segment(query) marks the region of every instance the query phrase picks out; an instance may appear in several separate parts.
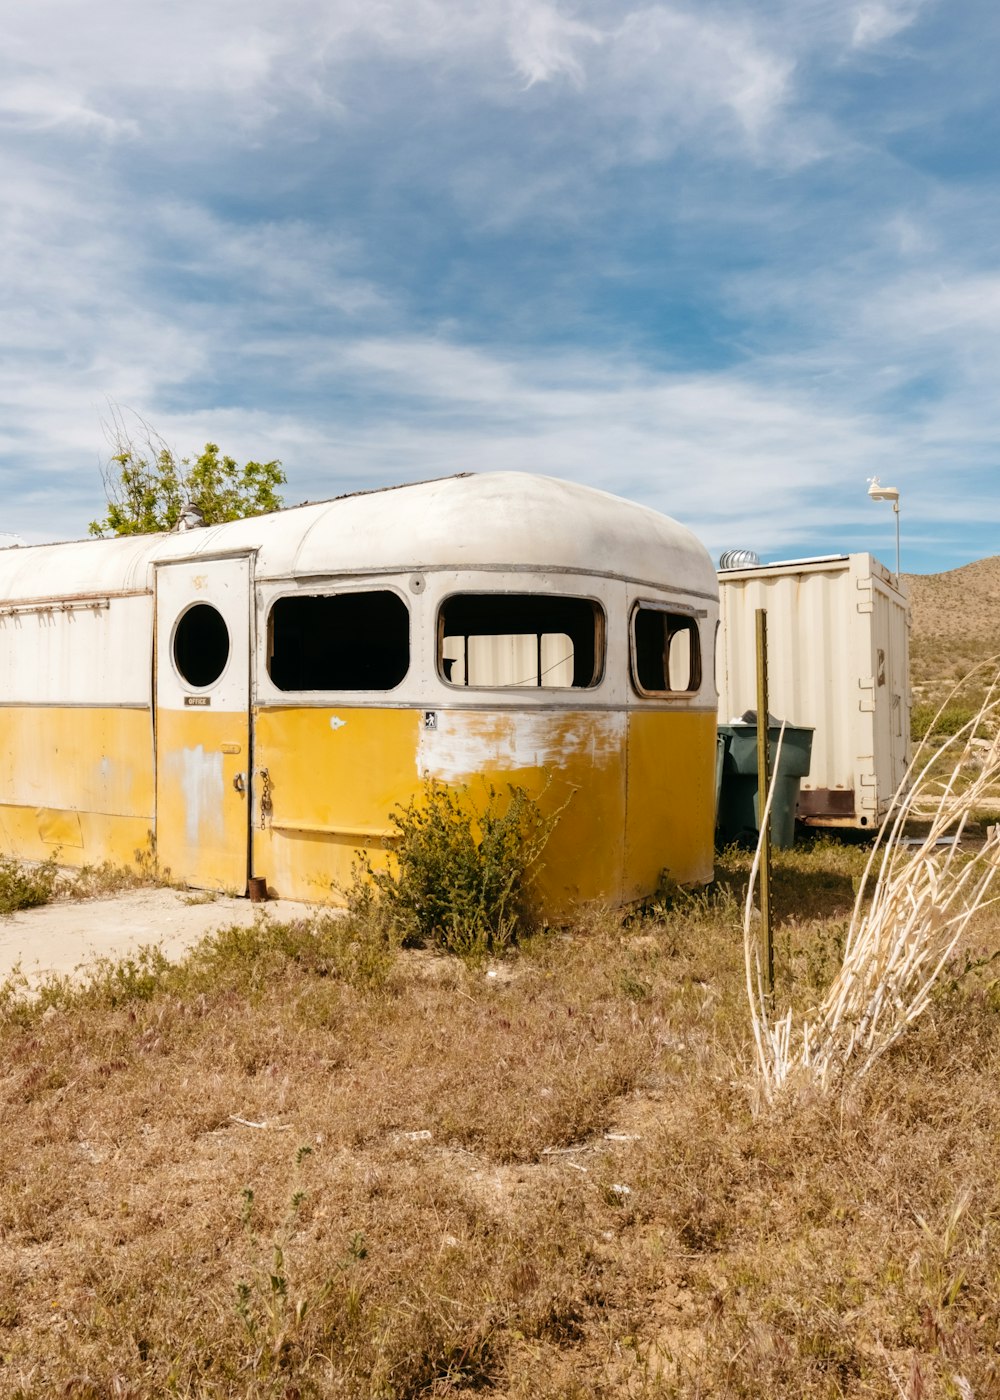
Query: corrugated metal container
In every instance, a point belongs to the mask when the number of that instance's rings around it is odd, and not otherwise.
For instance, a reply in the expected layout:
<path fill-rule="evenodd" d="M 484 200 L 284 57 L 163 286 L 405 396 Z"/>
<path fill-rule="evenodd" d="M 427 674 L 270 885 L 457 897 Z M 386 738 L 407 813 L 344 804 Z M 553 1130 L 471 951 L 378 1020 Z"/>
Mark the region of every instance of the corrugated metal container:
<path fill-rule="evenodd" d="M 903 778 L 910 759 L 909 600 L 891 573 L 868 553 L 720 571 L 720 628 L 717 661 L 720 722 L 724 723 L 756 705 L 755 610 L 764 607 L 768 615 L 769 709 L 777 717 L 815 730 L 809 776 L 802 780 L 797 816 L 812 825 L 868 828 L 879 824 Z"/>

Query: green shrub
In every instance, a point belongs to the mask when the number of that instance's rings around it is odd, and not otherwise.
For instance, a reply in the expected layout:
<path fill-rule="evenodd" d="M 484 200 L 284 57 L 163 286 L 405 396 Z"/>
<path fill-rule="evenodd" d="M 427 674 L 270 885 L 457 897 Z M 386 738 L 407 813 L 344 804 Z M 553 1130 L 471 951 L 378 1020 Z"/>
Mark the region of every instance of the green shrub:
<path fill-rule="evenodd" d="M 461 955 L 476 957 L 502 950 L 537 923 L 530 885 L 531 874 L 559 815 L 546 816 L 523 788 L 510 784 L 506 798 L 489 785 L 481 802 L 468 787 L 454 788 L 429 779 L 420 796 L 389 814 L 396 833 L 393 842 L 394 859 L 389 869 L 375 870 L 367 860 L 361 865 L 347 899 L 354 919 L 387 923 L 404 945 L 436 945 Z"/>
<path fill-rule="evenodd" d="M 911 737 L 916 742 L 929 735 L 934 736 L 949 737 L 955 735 L 966 725 L 977 717 L 978 707 L 962 703 L 952 703 L 945 706 L 939 713 L 936 705 L 920 701 L 911 708 Z"/>
<path fill-rule="evenodd" d="M 27 867 L 12 857 L 0 856 L 0 915 L 10 914 L 17 911 L 46 904 L 52 896 L 57 876 L 57 868 L 54 860 L 50 858 L 36 866 Z"/>

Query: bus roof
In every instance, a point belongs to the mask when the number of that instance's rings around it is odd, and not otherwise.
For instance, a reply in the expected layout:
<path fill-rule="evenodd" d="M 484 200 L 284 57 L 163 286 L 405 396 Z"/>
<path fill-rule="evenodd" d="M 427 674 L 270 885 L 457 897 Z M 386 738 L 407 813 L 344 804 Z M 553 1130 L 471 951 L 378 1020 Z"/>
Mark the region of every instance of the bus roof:
<path fill-rule="evenodd" d="M 716 573 L 707 552 L 690 530 L 656 511 L 587 486 L 528 473 L 502 472 L 463 475 L 345 496 L 217 526 L 168 533 L 0 549 L 0 601 L 58 598 L 149 591 L 155 563 L 255 551 L 257 579 L 476 569 L 520 568 L 615 576 L 653 584 L 664 583 L 701 596 L 717 597 Z"/>

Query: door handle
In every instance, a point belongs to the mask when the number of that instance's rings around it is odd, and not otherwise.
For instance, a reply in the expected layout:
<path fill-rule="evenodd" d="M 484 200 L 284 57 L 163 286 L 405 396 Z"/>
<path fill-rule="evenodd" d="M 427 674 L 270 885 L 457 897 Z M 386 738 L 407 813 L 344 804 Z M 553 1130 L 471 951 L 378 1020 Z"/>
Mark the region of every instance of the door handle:
<path fill-rule="evenodd" d="M 233 788 L 239 793 L 243 794 L 246 790 L 246 774 L 242 772 L 237 772 L 233 778 Z"/>

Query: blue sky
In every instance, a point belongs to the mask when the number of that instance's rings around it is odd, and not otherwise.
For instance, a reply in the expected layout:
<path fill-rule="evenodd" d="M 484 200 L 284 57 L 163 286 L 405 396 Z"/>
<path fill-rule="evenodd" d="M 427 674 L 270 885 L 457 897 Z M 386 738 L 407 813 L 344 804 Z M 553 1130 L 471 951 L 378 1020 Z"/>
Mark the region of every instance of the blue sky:
<path fill-rule="evenodd" d="M 691 4 L 545 0 L 89 0 L 32 0 L 0 18 L 0 528 L 30 541 L 81 535 L 102 506 L 103 425 L 111 404 L 140 415 L 183 455 L 214 439 L 235 456 L 283 459 L 289 502 L 461 470 L 528 469 L 590 483 L 657 507 L 694 528 L 710 548 L 754 547 L 764 559 L 869 548 L 893 563 L 892 510 L 865 497 L 870 475 L 900 489 L 904 569 L 937 572 L 1000 551 L 1000 107 L 995 96 L 1000 9 L 981 0 L 766 0 Z"/>

